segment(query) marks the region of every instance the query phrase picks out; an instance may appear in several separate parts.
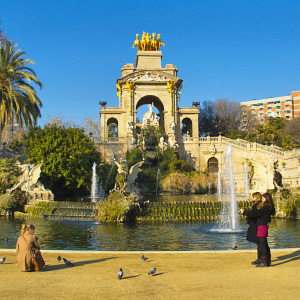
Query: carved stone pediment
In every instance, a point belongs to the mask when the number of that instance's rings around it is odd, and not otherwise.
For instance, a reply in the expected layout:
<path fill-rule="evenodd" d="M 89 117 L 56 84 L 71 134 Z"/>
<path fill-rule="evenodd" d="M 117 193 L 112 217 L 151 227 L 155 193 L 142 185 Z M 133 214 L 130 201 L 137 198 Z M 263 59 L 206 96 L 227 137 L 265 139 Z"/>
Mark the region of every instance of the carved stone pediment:
<path fill-rule="evenodd" d="M 137 71 L 125 76 L 118 80 L 118 83 L 123 83 L 128 81 L 141 82 L 148 82 L 146 81 L 152 82 L 150 81 L 158 82 L 162 82 L 177 81 L 178 79 L 177 77 L 163 71 Z"/>

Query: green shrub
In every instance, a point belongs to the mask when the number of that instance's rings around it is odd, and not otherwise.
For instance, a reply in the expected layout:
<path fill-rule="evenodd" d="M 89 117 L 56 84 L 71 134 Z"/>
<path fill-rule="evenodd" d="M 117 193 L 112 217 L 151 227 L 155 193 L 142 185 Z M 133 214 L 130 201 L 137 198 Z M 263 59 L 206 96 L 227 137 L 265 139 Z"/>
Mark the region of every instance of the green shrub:
<path fill-rule="evenodd" d="M 16 162 L 16 160 L 11 158 L 1 158 L 0 161 L 0 194 L 2 194 L 6 192 L 6 190 L 14 186 L 15 182 L 16 184 L 18 180 L 18 178 L 22 173 L 21 169 L 17 167 Z"/>
<path fill-rule="evenodd" d="M 3 194 L 1 195 L 0 196 L 0 212 L 1 210 L 8 211 L 13 211 L 17 203 L 17 199 L 15 199 L 12 195 L 8 194 Z"/>
<path fill-rule="evenodd" d="M 195 168 L 191 166 L 191 164 L 183 160 L 176 160 L 172 162 L 169 165 L 170 172 L 172 172 L 173 173 L 178 171 L 183 172 L 188 172 L 195 171 Z"/>
<path fill-rule="evenodd" d="M 11 194 L 8 194 L 8 193 L 0 195 L 0 211 L 2 210 L 7 212 L 8 211 L 13 211 L 11 212 L 18 211 L 22 211 L 24 210 L 24 206 L 27 202 L 26 192 L 20 191 L 18 190 Z"/>
<path fill-rule="evenodd" d="M 135 212 L 138 207 L 133 203 L 136 199 L 134 195 L 126 196 L 121 192 L 119 191 L 112 191 L 107 198 L 102 201 L 99 205 L 98 210 L 98 217 L 100 221 L 105 222 L 126 222 L 131 221 L 135 219 Z"/>

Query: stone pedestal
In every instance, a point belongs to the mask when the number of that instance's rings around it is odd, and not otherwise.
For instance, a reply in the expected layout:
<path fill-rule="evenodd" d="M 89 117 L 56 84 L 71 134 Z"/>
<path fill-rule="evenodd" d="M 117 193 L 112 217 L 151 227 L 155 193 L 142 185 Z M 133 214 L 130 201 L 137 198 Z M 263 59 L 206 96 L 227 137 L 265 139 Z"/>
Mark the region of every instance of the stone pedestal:
<path fill-rule="evenodd" d="M 161 69 L 161 65 L 162 57 L 163 56 L 161 51 L 138 51 L 138 52 L 136 56 L 136 68 L 139 69 L 148 69 L 152 70 L 153 69 Z"/>

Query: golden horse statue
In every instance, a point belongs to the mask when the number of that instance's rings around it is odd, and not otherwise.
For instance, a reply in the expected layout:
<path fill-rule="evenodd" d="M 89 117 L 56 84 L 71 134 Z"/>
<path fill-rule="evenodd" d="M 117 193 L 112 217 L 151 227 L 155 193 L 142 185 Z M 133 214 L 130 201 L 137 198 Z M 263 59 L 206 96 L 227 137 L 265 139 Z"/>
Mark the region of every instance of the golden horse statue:
<path fill-rule="evenodd" d="M 142 38 L 143 39 L 139 40 L 139 34 L 136 34 L 136 39 L 134 42 L 133 47 L 133 49 L 135 45 L 137 47 L 139 51 L 158 51 L 161 45 L 165 47 L 165 44 L 161 41 L 160 34 L 157 34 L 157 40 L 156 37 L 156 33 L 150 34 L 149 36 L 149 33 L 143 32 Z"/>
<path fill-rule="evenodd" d="M 159 44 L 158 49 L 160 48 L 160 46 L 164 46 L 165 48 L 165 44 L 161 41 L 160 34 L 157 35 L 158 46 Z"/>
<path fill-rule="evenodd" d="M 134 48 L 135 45 L 138 49 L 138 50 L 142 50 L 141 43 L 141 41 L 139 39 L 139 34 L 136 34 L 136 39 L 134 43 L 132 48 Z"/>
<path fill-rule="evenodd" d="M 142 51 L 146 51 L 146 34 L 144 31 L 142 37 L 141 41 L 141 45 Z"/>

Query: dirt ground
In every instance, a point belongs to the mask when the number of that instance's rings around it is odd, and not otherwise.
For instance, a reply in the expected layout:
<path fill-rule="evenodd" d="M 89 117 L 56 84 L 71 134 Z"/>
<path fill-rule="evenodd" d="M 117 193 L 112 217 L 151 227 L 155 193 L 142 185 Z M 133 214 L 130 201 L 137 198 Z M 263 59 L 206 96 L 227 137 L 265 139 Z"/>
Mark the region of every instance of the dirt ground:
<path fill-rule="evenodd" d="M 41 272 L 21 272 L 16 263 L 16 253 L 10 250 L 0 250 L 0 257 L 6 256 L 6 262 L 0 265 L 0 299 L 112 299 L 116 300 L 129 299 L 223 299 L 253 299 L 257 300 L 272 299 L 300 299 L 300 249 L 292 249 L 288 250 L 272 251 L 272 266 L 267 268 L 257 268 L 249 263 L 257 258 L 254 251 L 192 252 L 188 253 L 184 252 L 145 252 L 144 255 L 148 258 L 144 263 L 141 259 L 142 252 L 91 252 L 63 251 L 41 251 L 47 264 Z M 58 254 L 74 263 L 73 267 L 68 267 L 62 262 L 58 263 L 56 258 Z M 121 266 L 125 274 L 122 280 L 117 280 L 117 272 Z M 154 267 L 158 268 L 155 276 L 148 275 L 149 270 Z"/>

